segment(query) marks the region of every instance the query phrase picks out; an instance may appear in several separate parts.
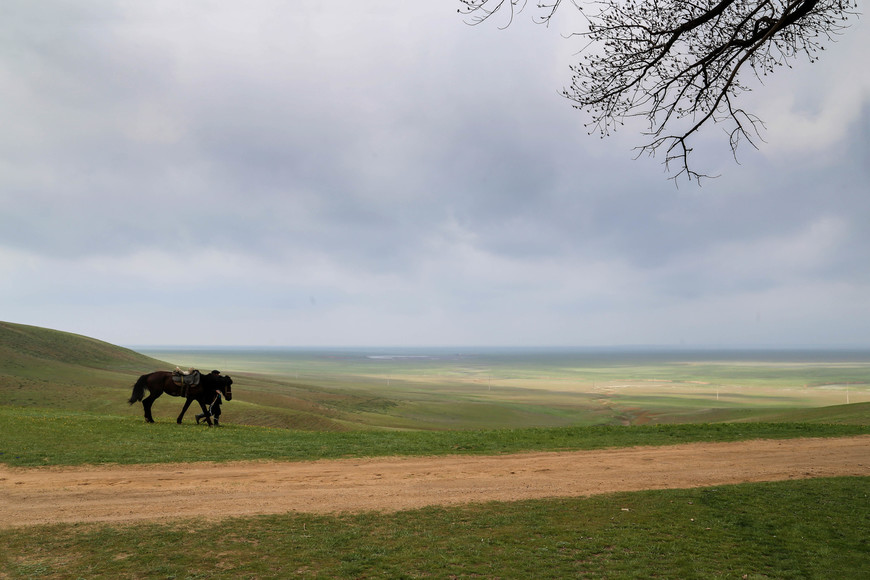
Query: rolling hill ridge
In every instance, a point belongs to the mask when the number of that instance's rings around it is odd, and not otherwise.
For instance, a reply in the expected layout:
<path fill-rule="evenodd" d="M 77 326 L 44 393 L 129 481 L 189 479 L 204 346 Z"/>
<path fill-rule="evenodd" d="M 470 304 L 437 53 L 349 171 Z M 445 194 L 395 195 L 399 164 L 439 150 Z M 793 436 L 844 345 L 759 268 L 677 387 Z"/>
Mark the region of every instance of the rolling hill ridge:
<path fill-rule="evenodd" d="M 0 321 L 0 373 L 4 370 L 4 363 L 45 362 L 59 363 L 103 369 L 144 369 L 165 364 L 157 360 L 128 349 L 85 336 L 61 331 Z"/>
<path fill-rule="evenodd" d="M 37 407 L 113 415 L 142 416 L 142 405 L 127 405 L 132 386 L 140 374 L 175 368 L 176 364 L 156 359 L 123 347 L 81 335 L 44 328 L 0 321 L 0 404 L 21 407 Z M 232 408 L 233 423 L 315 431 L 340 431 L 355 428 L 372 428 L 359 420 L 357 407 L 371 403 L 371 396 L 336 392 L 303 384 L 290 383 L 274 378 L 252 375 L 241 378 L 234 373 L 238 387 L 243 385 L 244 400 L 235 399 Z M 173 421 L 182 404 L 180 399 L 163 395 L 155 404 L 155 418 L 159 421 Z"/>
<path fill-rule="evenodd" d="M 166 363 L 125 348 L 80 335 L 37 327 L 0 321 L 0 403 L 20 406 L 34 406 L 88 410 L 104 410 L 109 406 L 116 406 L 137 376 L 146 372 L 169 367 Z"/>

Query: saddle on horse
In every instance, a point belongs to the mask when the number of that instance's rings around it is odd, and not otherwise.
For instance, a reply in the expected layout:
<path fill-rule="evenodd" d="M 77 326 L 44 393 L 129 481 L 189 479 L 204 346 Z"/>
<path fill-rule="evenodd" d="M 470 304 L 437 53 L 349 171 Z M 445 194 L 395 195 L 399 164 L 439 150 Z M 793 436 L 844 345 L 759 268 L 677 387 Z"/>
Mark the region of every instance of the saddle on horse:
<path fill-rule="evenodd" d="M 186 372 L 177 367 L 172 374 L 172 379 L 174 383 L 182 389 L 181 395 L 186 397 L 191 386 L 195 386 L 199 384 L 201 376 L 201 372 L 196 369 L 190 369 Z"/>

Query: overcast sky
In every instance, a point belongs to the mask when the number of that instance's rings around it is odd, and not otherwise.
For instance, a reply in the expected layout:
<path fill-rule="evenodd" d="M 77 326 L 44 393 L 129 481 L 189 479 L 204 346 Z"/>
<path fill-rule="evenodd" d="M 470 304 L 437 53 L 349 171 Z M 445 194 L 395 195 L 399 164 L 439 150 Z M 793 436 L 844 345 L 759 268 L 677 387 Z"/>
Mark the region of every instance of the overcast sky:
<path fill-rule="evenodd" d="M 657 159 L 633 159 L 642 138 L 630 128 L 604 140 L 586 135 L 584 115 L 560 95 L 579 44 L 562 36 L 572 28 L 566 17 L 547 28 L 533 24 L 529 9 L 504 31 L 494 22 L 470 28 L 449 0 L 231 1 L 5 1 L 0 30 L 0 320 L 60 329 L 124 345 L 290 345 L 294 346 L 463 345 L 870 346 L 870 38 L 866 20 L 858 22 L 813 65 L 800 61 L 748 94 L 742 103 L 766 121 L 766 145 L 742 150 L 736 165 L 718 128 L 696 144 L 699 168 L 722 176 L 703 185 L 673 185 Z"/>

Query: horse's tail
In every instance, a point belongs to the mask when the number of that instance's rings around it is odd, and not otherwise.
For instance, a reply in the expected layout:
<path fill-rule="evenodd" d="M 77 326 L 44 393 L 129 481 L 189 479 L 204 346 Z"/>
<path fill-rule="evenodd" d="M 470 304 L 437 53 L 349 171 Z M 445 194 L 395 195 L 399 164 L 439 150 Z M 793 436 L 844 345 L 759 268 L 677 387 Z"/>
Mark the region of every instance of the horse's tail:
<path fill-rule="evenodd" d="M 146 374 L 139 377 L 136 383 L 134 384 L 132 394 L 128 402 L 131 405 L 142 400 L 144 396 L 147 385 L 147 379 L 149 375 Z"/>

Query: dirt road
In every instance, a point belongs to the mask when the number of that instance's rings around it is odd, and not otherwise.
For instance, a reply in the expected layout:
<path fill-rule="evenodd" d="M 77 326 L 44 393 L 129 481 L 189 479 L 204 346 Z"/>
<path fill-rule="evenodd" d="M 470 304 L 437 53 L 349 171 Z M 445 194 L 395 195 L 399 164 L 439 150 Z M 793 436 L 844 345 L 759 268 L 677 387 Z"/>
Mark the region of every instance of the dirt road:
<path fill-rule="evenodd" d="M 496 456 L 398 457 L 297 462 L 243 462 L 49 468 L 0 468 L 0 528 L 60 522 L 122 522 L 297 512 L 314 513 L 405 510 L 429 505 L 453 505 L 471 502 L 589 495 L 620 491 L 708 486 L 755 481 L 770 481 L 844 475 L 870 476 L 870 436 L 828 439 L 768 440 L 554 453 L 531 453 Z"/>

